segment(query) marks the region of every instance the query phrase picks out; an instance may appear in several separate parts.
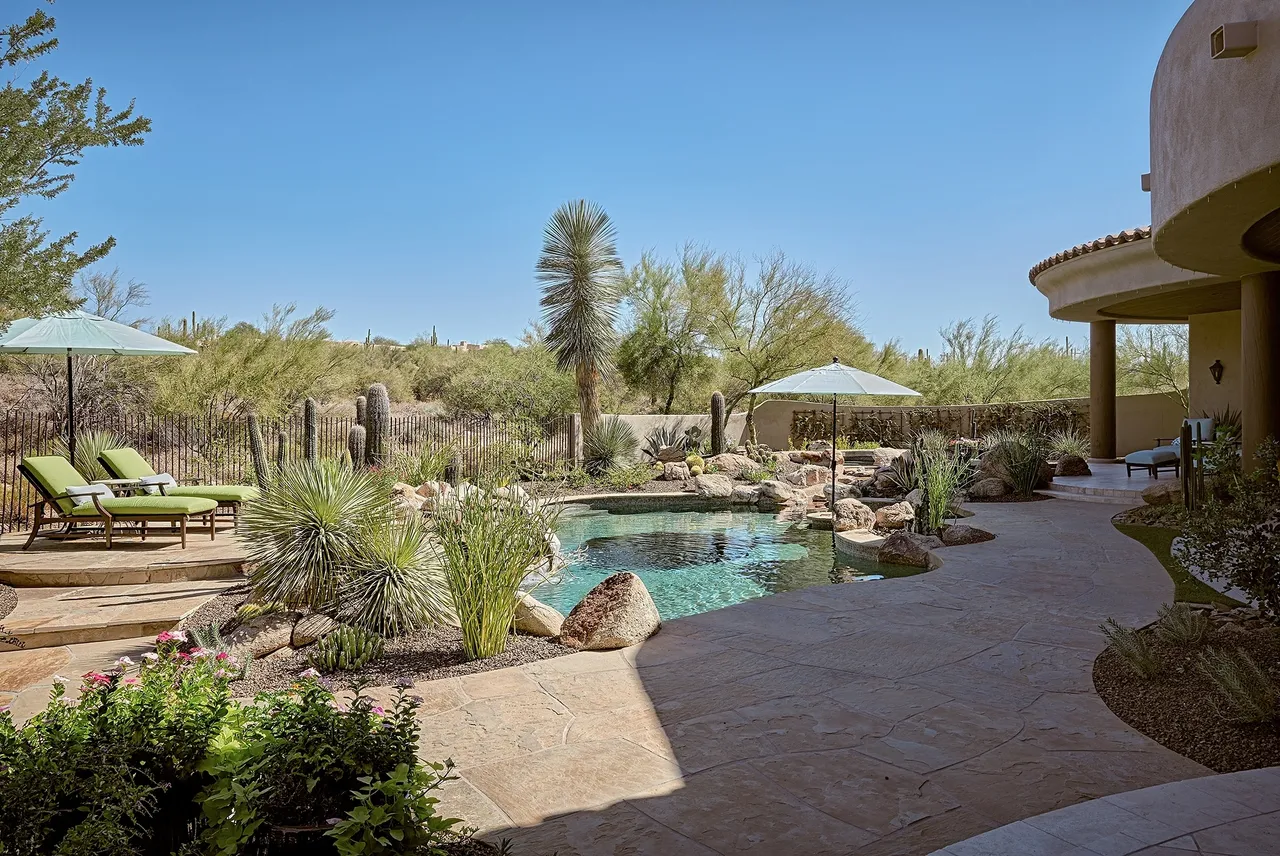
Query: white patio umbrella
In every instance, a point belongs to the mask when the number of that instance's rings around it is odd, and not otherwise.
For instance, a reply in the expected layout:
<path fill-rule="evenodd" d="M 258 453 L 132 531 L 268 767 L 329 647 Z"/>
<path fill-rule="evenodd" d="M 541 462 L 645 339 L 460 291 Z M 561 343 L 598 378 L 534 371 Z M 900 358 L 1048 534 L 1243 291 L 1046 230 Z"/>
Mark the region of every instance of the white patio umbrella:
<path fill-rule="evenodd" d="M 135 356 L 182 355 L 197 353 L 191 349 L 114 321 L 79 310 L 74 310 L 39 318 L 25 318 L 13 321 L 0 336 L 0 353 L 43 355 L 66 355 L 68 387 L 68 446 L 74 463 L 76 437 L 74 410 L 74 354 Z"/>
<path fill-rule="evenodd" d="M 833 363 L 797 373 L 750 390 L 754 394 L 830 394 L 832 398 L 832 424 L 831 505 L 834 540 L 834 506 L 836 495 L 836 446 L 837 424 L 837 396 L 841 394 L 850 395 L 920 396 L 918 392 L 868 372 L 841 364 L 838 358 L 833 358 Z"/>

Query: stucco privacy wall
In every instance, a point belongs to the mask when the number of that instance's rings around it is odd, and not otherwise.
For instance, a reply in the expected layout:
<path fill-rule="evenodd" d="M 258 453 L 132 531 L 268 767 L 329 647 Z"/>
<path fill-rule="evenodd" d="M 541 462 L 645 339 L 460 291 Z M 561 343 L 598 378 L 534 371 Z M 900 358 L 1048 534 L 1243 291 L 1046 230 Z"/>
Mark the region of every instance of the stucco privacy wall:
<path fill-rule="evenodd" d="M 681 431 L 696 425 L 703 431 L 704 436 L 709 438 L 711 421 L 710 413 L 702 414 L 638 415 L 622 415 L 617 417 L 632 428 L 642 448 L 646 445 L 646 439 L 652 431 L 664 425 L 671 426 Z M 734 413 L 729 416 L 726 426 L 726 445 L 733 447 L 739 444 L 745 427 L 745 413 Z"/>
<path fill-rule="evenodd" d="M 1136 450 L 1152 448 L 1153 438 L 1175 436 L 1186 413 L 1176 398 L 1161 393 L 1117 397 L 1117 454 L 1124 455 Z M 798 411 L 818 410 L 829 412 L 829 406 L 814 402 L 771 399 L 759 404 L 754 412 L 758 441 L 776 449 L 788 449 L 793 414 Z M 908 407 L 839 406 L 840 411 L 865 413 L 869 411 L 888 416 L 913 409 Z M 1088 400 L 1073 399 L 1067 400 L 1082 408 L 1087 422 Z M 948 407 L 927 408 L 931 410 L 969 409 L 965 404 Z"/>
<path fill-rule="evenodd" d="M 1241 314 L 1238 310 L 1189 316 L 1189 338 L 1190 410 L 1193 415 L 1211 414 L 1225 410 L 1228 406 L 1238 413 L 1242 406 Z M 1215 384 L 1208 368 L 1216 360 L 1220 360 L 1224 368 L 1221 384 Z"/>

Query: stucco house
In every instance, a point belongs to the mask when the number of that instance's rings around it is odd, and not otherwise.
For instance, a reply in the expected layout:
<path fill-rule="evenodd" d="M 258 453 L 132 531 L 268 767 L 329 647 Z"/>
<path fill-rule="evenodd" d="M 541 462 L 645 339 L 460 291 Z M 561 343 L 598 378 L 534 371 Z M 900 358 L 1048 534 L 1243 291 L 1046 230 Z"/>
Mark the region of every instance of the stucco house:
<path fill-rule="evenodd" d="M 1150 174 L 1141 176 L 1142 187 L 1150 192 L 1151 225 L 1126 230 L 1068 249 L 1032 267 L 1030 282 L 1047 297 L 1052 317 L 1091 323 L 1091 453 L 1098 459 L 1116 458 L 1116 323 L 1184 323 L 1189 324 L 1191 413 L 1211 413 L 1227 407 L 1240 411 L 1244 460 L 1251 463 L 1256 445 L 1270 434 L 1280 438 L 1280 4 L 1274 0 L 1195 0 L 1172 31 L 1155 71 L 1150 100 Z"/>

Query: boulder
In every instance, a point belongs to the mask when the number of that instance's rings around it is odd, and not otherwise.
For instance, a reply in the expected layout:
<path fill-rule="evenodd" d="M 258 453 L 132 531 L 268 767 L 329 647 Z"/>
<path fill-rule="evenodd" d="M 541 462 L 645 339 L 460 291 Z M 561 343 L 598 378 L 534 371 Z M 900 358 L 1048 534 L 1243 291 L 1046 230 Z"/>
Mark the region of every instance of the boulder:
<path fill-rule="evenodd" d="M 943 528 L 940 534 L 940 539 L 943 545 L 948 547 L 985 542 L 995 538 L 994 534 L 980 528 L 964 525 L 950 525 Z"/>
<path fill-rule="evenodd" d="M 911 503 L 904 501 L 879 508 L 874 512 L 875 524 L 877 528 L 892 530 L 905 529 L 915 518 L 915 511 Z"/>
<path fill-rule="evenodd" d="M 393 498 L 404 501 L 405 504 L 409 505 L 415 509 L 420 509 L 425 497 L 419 494 L 417 487 L 401 482 L 396 482 L 392 487 L 392 494 Z"/>
<path fill-rule="evenodd" d="M 517 631 L 541 637 L 554 637 L 561 634 L 564 617 L 555 609 L 537 600 L 527 593 L 520 593 L 513 620 L 513 628 Z"/>
<path fill-rule="evenodd" d="M 730 497 L 731 503 L 738 504 L 749 504 L 753 505 L 757 503 L 760 497 L 760 486 L 752 484 L 750 485 L 738 485 L 734 487 Z"/>
<path fill-rule="evenodd" d="M 1091 475 L 1091 471 L 1086 460 L 1080 456 L 1074 455 L 1064 455 L 1058 461 L 1055 468 L 1055 474 L 1062 477 L 1071 476 L 1086 476 Z"/>
<path fill-rule="evenodd" d="M 924 495 L 920 488 L 916 488 L 911 491 L 904 497 L 904 501 L 908 503 L 916 510 L 924 504 Z"/>
<path fill-rule="evenodd" d="M 766 480 L 759 485 L 759 498 L 772 500 L 779 503 L 790 502 L 796 498 L 797 492 L 793 486 L 777 480 Z"/>
<path fill-rule="evenodd" d="M 982 499 L 998 498 L 1009 492 L 1009 488 L 1002 479 L 995 477 L 989 477 L 980 479 L 970 486 L 967 492 L 971 498 Z"/>
<path fill-rule="evenodd" d="M 905 455 L 909 455 L 909 451 L 905 449 L 900 449 L 885 447 L 882 447 L 871 450 L 871 458 L 874 465 L 878 468 L 886 467 L 896 463 L 899 458 Z"/>
<path fill-rule="evenodd" d="M 568 647 L 585 650 L 605 650 L 630 646 L 645 641 L 660 628 L 661 620 L 653 600 L 639 577 L 628 572 L 611 575 L 590 591 L 565 619 L 561 627 L 560 642 Z"/>
<path fill-rule="evenodd" d="M 1142 498 L 1145 504 L 1160 506 L 1182 502 L 1181 482 L 1170 480 L 1153 484 L 1142 491 Z"/>
<path fill-rule="evenodd" d="M 682 461 L 679 462 L 668 462 L 663 464 L 663 468 L 662 479 L 669 481 L 685 481 L 692 477 L 689 466 Z"/>
<path fill-rule="evenodd" d="M 656 456 L 657 460 L 664 463 L 679 462 L 683 463 L 687 457 L 688 453 L 683 446 L 664 446 L 659 449 Z"/>
<path fill-rule="evenodd" d="M 424 498 L 431 499 L 446 496 L 452 489 L 448 482 L 442 481 L 428 481 L 418 486 L 415 493 Z"/>
<path fill-rule="evenodd" d="M 836 502 L 834 508 L 835 515 L 834 522 L 834 527 L 837 532 L 857 530 L 869 530 L 875 525 L 876 515 L 872 510 L 856 498 L 846 498 Z"/>
<path fill-rule="evenodd" d="M 228 652 L 242 663 L 264 657 L 273 652 L 290 645 L 294 626 L 299 617 L 298 613 L 274 613 L 257 617 L 241 625 L 224 637 Z"/>
<path fill-rule="evenodd" d="M 941 541 L 933 537 L 920 537 L 907 532 L 895 532 L 887 537 L 880 545 L 877 555 L 877 560 L 883 563 L 924 568 L 928 567 L 930 547 L 941 545 Z"/>
<path fill-rule="evenodd" d="M 289 644 L 294 648 L 301 648 L 318 641 L 340 626 L 337 622 L 327 616 L 319 614 L 310 614 L 299 619 L 293 626 Z"/>
<path fill-rule="evenodd" d="M 771 453 L 771 457 L 776 463 L 776 472 L 784 475 L 798 468 L 801 465 L 792 461 L 789 452 L 781 451 Z"/>
<path fill-rule="evenodd" d="M 814 465 L 806 464 L 783 476 L 783 480 L 791 484 L 801 487 L 811 487 L 830 480 L 830 470 Z"/>
<path fill-rule="evenodd" d="M 694 477 L 694 490 L 700 496 L 708 498 L 729 498 L 732 494 L 734 486 L 732 481 L 728 476 L 719 474 L 705 474 Z"/>
<path fill-rule="evenodd" d="M 854 484 L 845 484 L 837 483 L 835 490 L 835 497 L 837 501 L 846 498 L 861 498 L 862 492 L 860 488 Z M 823 494 L 828 504 L 832 504 L 832 486 L 829 484 L 823 484 Z"/>
<path fill-rule="evenodd" d="M 747 456 L 731 453 L 726 453 L 705 459 L 708 466 L 715 468 L 717 472 L 722 473 L 731 478 L 739 478 L 745 472 L 759 469 L 761 465 Z"/>

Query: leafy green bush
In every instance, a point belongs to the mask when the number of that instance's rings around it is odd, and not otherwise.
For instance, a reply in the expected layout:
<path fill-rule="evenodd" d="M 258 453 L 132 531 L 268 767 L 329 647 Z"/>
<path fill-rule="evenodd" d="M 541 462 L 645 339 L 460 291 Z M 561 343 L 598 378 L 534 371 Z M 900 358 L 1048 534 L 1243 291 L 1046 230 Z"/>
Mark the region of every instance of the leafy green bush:
<path fill-rule="evenodd" d="M 87 480 L 106 479 L 112 477 L 98 460 L 101 453 L 108 450 L 120 448 L 125 443 L 117 434 L 109 430 L 97 430 L 76 434 L 76 456 L 72 466 Z M 65 438 L 57 437 L 53 442 L 53 453 L 70 459 L 70 450 Z"/>
<path fill-rule="evenodd" d="M 609 416 L 601 419 L 592 430 L 585 433 L 583 441 L 584 467 L 590 474 L 599 475 L 633 457 L 638 449 L 638 441 L 631 426 L 616 416 Z"/>
<path fill-rule="evenodd" d="M 495 656 L 504 650 L 516 608 L 519 589 L 525 578 L 538 563 L 545 563 L 549 554 L 548 535 L 553 532 L 559 506 L 524 504 L 519 502 L 495 500 L 481 489 L 468 492 L 444 513 L 437 514 L 435 526 L 443 554 L 443 562 L 466 654 L 471 659 Z"/>
<path fill-rule="evenodd" d="M 661 471 L 653 465 L 645 463 L 637 463 L 627 466 L 616 466 L 606 471 L 600 479 L 601 484 L 615 490 L 624 490 L 634 488 L 652 481 Z"/>
<path fill-rule="evenodd" d="M 346 671 L 359 669 L 383 655 L 384 641 L 382 637 L 357 627 L 345 626 L 336 629 L 308 649 L 308 662 L 321 672 Z"/>
<path fill-rule="evenodd" d="M 1247 723 L 1259 723 L 1275 720 L 1280 709 L 1276 687 L 1264 670 L 1243 650 L 1232 651 L 1210 647 L 1200 653 L 1197 667 L 1217 688 L 1226 705 L 1223 716 L 1232 721 Z"/>
<path fill-rule="evenodd" d="M 1162 670 L 1162 664 L 1142 633 L 1135 629 L 1122 626 L 1112 618 L 1108 618 L 1100 627 L 1111 648 L 1133 673 L 1144 679 L 1152 679 Z"/>
<path fill-rule="evenodd" d="M 1163 604 L 1159 610 L 1159 618 L 1154 630 L 1157 637 L 1167 644 L 1184 646 L 1197 645 L 1203 640 L 1209 629 L 1209 620 L 1202 612 L 1192 609 L 1185 603 Z"/>

